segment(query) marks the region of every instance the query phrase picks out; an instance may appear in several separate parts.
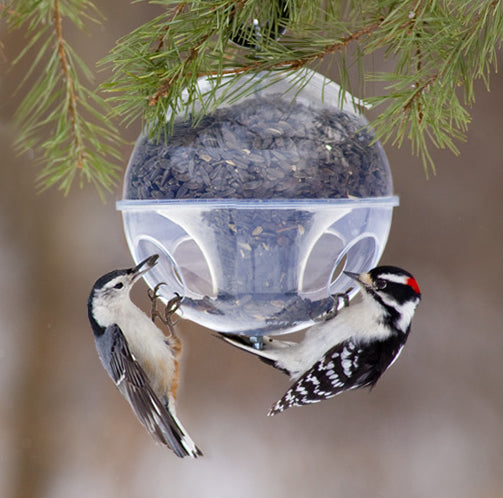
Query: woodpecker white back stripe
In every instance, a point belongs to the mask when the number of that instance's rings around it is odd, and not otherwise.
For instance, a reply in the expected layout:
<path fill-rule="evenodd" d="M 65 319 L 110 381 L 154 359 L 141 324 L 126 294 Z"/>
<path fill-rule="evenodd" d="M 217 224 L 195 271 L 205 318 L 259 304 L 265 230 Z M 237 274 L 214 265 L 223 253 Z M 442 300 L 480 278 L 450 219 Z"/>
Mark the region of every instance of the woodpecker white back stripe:
<path fill-rule="evenodd" d="M 403 332 L 406 332 L 410 324 L 416 308 L 418 300 L 413 301 L 408 301 L 404 303 L 397 308 L 400 317 L 397 323 L 397 327 Z"/>

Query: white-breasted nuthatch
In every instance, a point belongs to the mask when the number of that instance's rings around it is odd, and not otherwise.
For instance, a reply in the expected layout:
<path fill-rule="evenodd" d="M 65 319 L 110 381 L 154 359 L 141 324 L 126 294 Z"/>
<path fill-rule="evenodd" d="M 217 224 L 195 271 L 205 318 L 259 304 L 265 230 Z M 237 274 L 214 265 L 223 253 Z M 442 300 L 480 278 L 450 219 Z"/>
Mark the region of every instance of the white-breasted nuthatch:
<path fill-rule="evenodd" d="M 179 372 L 178 362 L 181 351 L 181 340 L 171 331 L 171 335 L 166 336 L 143 311 L 138 308 L 130 299 L 130 291 L 134 283 L 157 263 L 158 255 L 153 255 L 131 269 L 115 270 L 106 274 L 97 280 L 93 287 L 88 300 L 88 315 L 94 334 L 97 349 L 101 362 L 121 393 L 129 403 L 137 417 L 154 439 L 172 449 L 177 456 L 182 457 L 189 456 L 195 458 L 202 455 L 176 416 L 175 406 Z"/>

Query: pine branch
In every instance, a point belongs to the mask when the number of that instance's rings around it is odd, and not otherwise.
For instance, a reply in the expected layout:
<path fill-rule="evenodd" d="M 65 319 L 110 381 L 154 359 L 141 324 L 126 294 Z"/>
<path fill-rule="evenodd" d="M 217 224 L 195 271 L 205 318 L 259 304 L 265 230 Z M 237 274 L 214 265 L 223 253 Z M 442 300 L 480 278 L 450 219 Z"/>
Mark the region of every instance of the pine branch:
<path fill-rule="evenodd" d="M 167 12 L 124 38 L 105 62 L 114 65 L 115 75 L 107 84 L 114 107 L 127 123 L 139 118 L 149 125 L 152 136 L 160 136 L 166 115 L 194 112 L 196 102 L 201 104 L 201 113 L 210 112 L 217 106 L 253 90 L 239 85 L 242 75 L 271 71 L 288 73 L 304 68 L 316 66 L 329 55 L 339 59 L 340 79 L 345 91 L 351 82 L 348 76 L 349 66 L 356 61 L 347 59 L 348 48 L 353 45 L 361 79 L 386 81 L 388 85 L 386 94 L 365 99 L 369 104 L 383 108 L 381 115 L 372 123 L 380 139 L 399 146 L 408 138 L 416 154 L 422 157 L 426 171 L 434 168 L 430 152 L 430 147 L 446 147 L 457 153 L 456 141 L 462 140 L 470 119 L 466 107 L 473 103 L 473 82 L 480 77 L 487 82 L 496 62 L 496 51 L 502 42 L 501 2 L 490 0 L 475 2 L 464 0 L 434 2 L 381 0 L 352 1 L 344 12 L 340 2 L 288 2 L 287 34 L 281 40 L 263 33 L 258 45 L 251 29 L 243 29 L 255 17 L 261 26 L 276 26 L 284 22 L 279 0 L 267 3 L 277 8 L 269 8 L 260 0 L 210 0 L 178 3 L 166 0 L 157 2 L 167 7 Z M 396 61 L 395 71 L 384 75 L 363 73 L 361 59 L 370 57 L 382 50 Z M 196 81 L 204 75 L 213 78 L 213 89 L 204 97 L 198 94 Z M 236 39 L 238 31 L 246 47 L 256 45 L 254 50 L 233 45 L 229 40 Z M 215 89 L 225 84 L 229 88 L 217 98 Z M 464 103 L 459 102 L 459 87 L 464 88 Z M 162 38 L 153 52 L 154 34 Z M 301 72 L 296 82 L 306 84 Z"/>
<path fill-rule="evenodd" d="M 347 48 L 350 43 L 357 40 L 373 31 L 379 27 L 379 23 L 375 23 L 343 38 L 339 41 L 330 44 L 320 49 L 316 52 L 300 58 L 295 57 L 268 64 L 264 63 L 264 61 L 256 60 L 246 65 L 221 71 L 201 72 L 197 74 L 198 78 L 206 76 L 225 76 L 238 75 L 244 73 L 259 72 L 265 70 L 284 70 L 293 71 L 307 66 L 320 60 L 329 55 Z M 174 78 L 162 83 L 162 90 L 157 91 L 153 97 L 149 100 L 149 106 L 156 105 L 159 99 L 168 96 L 168 89 L 175 80 Z M 194 57 L 198 50 L 194 50 L 191 55 L 185 62 L 190 62 Z M 179 74 L 179 78 L 185 77 L 183 73 Z"/>
<path fill-rule="evenodd" d="M 380 23 L 385 19 L 381 17 L 378 21 L 344 37 L 337 41 L 320 48 L 315 52 L 300 58 L 293 56 L 289 59 L 271 63 L 267 63 L 262 60 L 255 60 L 247 65 L 219 71 L 201 72 L 197 73 L 197 78 L 208 76 L 224 76 L 237 75 L 244 73 L 259 72 L 265 70 L 296 70 L 318 61 L 335 52 L 345 50 L 350 43 L 358 40 L 379 28 Z M 202 38 L 199 44 L 191 49 L 189 54 L 183 63 L 182 70 L 177 72 L 175 76 L 160 82 L 160 88 L 149 100 L 149 105 L 154 107 L 161 98 L 169 97 L 169 88 L 179 79 L 186 77 L 187 75 L 183 69 L 189 65 L 199 54 L 200 47 L 212 34 L 207 32 Z M 173 21 L 176 17 L 187 4 L 185 1 L 178 5 L 172 18 Z M 158 52 L 162 49 L 163 43 L 161 39 L 157 51 Z M 237 4 L 244 5 L 245 1 L 242 0 Z M 232 22 L 235 16 L 231 15 L 229 20 Z M 168 32 L 169 26 L 167 24 L 165 32 Z"/>
<path fill-rule="evenodd" d="M 63 73 L 63 79 L 66 84 L 67 99 L 68 101 L 67 107 L 71 122 L 71 133 L 73 137 L 73 143 L 76 153 L 77 166 L 80 170 L 85 160 L 82 136 L 78 125 L 77 100 L 75 90 L 75 84 L 72 77 L 65 47 L 65 41 L 63 37 L 62 18 L 59 6 L 59 0 L 54 0 L 54 19 L 55 31 L 57 42 L 57 50 L 60 62 L 61 69 Z"/>
<path fill-rule="evenodd" d="M 338 68 L 337 80 L 343 91 L 351 91 L 356 82 L 363 90 L 363 82 L 374 81 L 384 82 L 381 95 L 358 95 L 381 112 L 372 123 L 378 139 L 398 146 L 409 140 L 414 152 L 422 158 L 427 173 L 434 169 L 431 147 L 447 148 L 457 154 L 457 142 L 463 140 L 470 120 L 468 109 L 474 102 L 474 82 L 481 78 L 488 89 L 490 76 L 496 68 L 497 54 L 503 40 L 503 10 L 501 0 L 438 0 L 430 2 L 419 0 L 310 0 L 152 0 L 163 12 L 122 38 L 101 63 L 112 69 L 112 76 L 104 85 L 113 114 L 125 124 L 141 121 L 153 137 L 166 133 L 166 116 L 173 126 L 174 116 L 192 115 L 195 121 L 221 104 L 233 102 L 260 85 L 263 72 L 276 72 L 279 78 L 287 74 L 295 74 L 294 83 L 300 87 L 306 84 L 309 76 L 307 68 L 316 69 L 322 61 L 332 61 Z M 38 145 L 45 163 L 40 179 L 44 187 L 56 184 L 66 192 L 75 177 L 110 188 L 117 170 L 105 159 L 116 156 L 117 132 L 110 124 L 107 107 L 99 95 L 80 82 L 80 75 L 88 82 L 89 69 L 76 73 L 82 62 L 64 40 L 63 25 L 64 18 L 81 30 L 97 14 L 89 0 L 19 0 L 0 7 L 0 14 L 14 28 L 24 27 L 31 37 L 18 59 L 35 52 L 33 64 L 22 85 L 39 75 L 17 113 L 24 130 L 18 142 L 22 151 Z M 390 72 L 381 74 L 366 70 L 375 54 L 384 54 L 395 65 Z M 210 89 L 203 96 L 197 81 L 205 75 L 211 81 Z M 244 84 L 243 76 L 255 75 L 251 84 Z M 350 77 L 351 69 L 357 69 L 356 76 Z"/>
<path fill-rule="evenodd" d="M 21 130 L 16 143 L 18 150 L 24 153 L 32 148 L 42 165 L 37 184 L 43 190 L 56 184 L 67 195 L 73 182 L 77 179 L 82 187 L 84 181 L 94 184 L 101 196 L 104 188 L 109 191 L 116 181 L 118 168 L 108 161 L 119 158 L 117 146 L 120 140 L 117 131 L 106 117 L 110 111 L 104 101 L 94 92 L 81 83 L 77 69 L 89 83 L 92 73 L 68 44 L 63 34 L 63 23 L 66 19 L 80 29 L 84 28 L 83 20 L 96 21 L 93 15 L 97 14 L 95 7 L 86 0 L 76 0 L 62 3 L 58 0 L 44 1 L 25 0 L 12 3 L 12 8 L 3 7 L 11 28 L 24 28 L 34 35 L 13 63 L 18 63 L 34 51 L 38 52 L 20 86 L 25 86 L 34 75 L 38 74 L 16 113 L 16 120 Z"/>
<path fill-rule="evenodd" d="M 431 145 L 438 148 L 447 148 L 456 154 L 460 153 L 455 142 L 463 140 L 471 117 L 466 108 L 474 102 L 474 80 L 482 78 L 488 88 L 489 74 L 496 65 L 496 52 L 503 39 L 503 15 L 501 3 L 491 0 L 483 2 L 458 1 L 455 5 L 448 3 L 419 3 L 416 10 L 408 12 L 407 37 L 396 37 L 396 20 L 390 17 L 382 23 L 385 31 L 387 22 L 391 28 L 390 34 L 369 48 L 385 47 L 399 58 L 395 73 L 372 75 L 374 79 L 388 82 L 389 94 L 367 99 L 368 103 L 377 106 L 387 106 L 372 124 L 376 130 L 376 137 L 400 146 L 405 138 L 409 140 L 415 153 L 421 157 L 427 174 L 429 168 L 434 172 L 435 168 L 430 152 Z M 464 90 L 462 103 L 459 96 L 460 88 Z"/>
<path fill-rule="evenodd" d="M 320 35 L 319 19 L 311 12 L 306 12 L 307 4 L 303 3 L 302 19 L 311 18 L 316 28 L 304 26 L 299 18 L 299 9 L 289 3 L 290 12 L 289 27 L 297 25 L 302 37 L 285 36 L 280 44 L 262 28 L 262 38 L 266 41 L 256 50 L 236 46 L 230 41 L 241 35 L 244 46 L 252 46 L 257 41 L 252 38 L 253 31 L 242 31 L 254 16 L 259 17 L 261 26 L 278 26 L 282 22 L 280 9 L 274 10 L 277 2 L 215 0 L 206 2 L 184 2 L 183 7 L 173 15 L 169 11 L 122 39 L 111 54 L 104 62 L 114 65 L 114 76 L 105 87 L 114 94 L 111 98 L 116 111 L 127 124 L 141 117 L 146 124 L 159 123 L 151 131 L 153 136 L 162 132 L 163 116 L 192 108 L 196 101 L 201 104 L 203 112 L 209 111 L 221 102 L 209 94 L 204 100 L 197 90 L 197 78 L 208 75 L 213 77 L 215 87 L 223 83 L 222 77 L 232 75 L 234 80 L 225 79 L 227 85 L 239 88 L 239 76 L 273 70 L 288 72 L 317 63 L 329 53 L 344 50 L 348 44 L 374 29 L 374 23 L 348 36 L 326 37 Z M 156 33 L 166 34 L 164 42 L 155 44 L 163 50 L 150 51 Z M 331 18 L 324 21 L 326 26 L 342 27 L 341 22 Z M 188 101 L 182 99 L 183 92 L 188 93 Z M 319 7 L 313 10 L 318 16 L 320 12 Z M 166 1 L 161 3 L 167 5 L 174 2 Z M 234 97 L 229 89 L 229 98 Z"/>

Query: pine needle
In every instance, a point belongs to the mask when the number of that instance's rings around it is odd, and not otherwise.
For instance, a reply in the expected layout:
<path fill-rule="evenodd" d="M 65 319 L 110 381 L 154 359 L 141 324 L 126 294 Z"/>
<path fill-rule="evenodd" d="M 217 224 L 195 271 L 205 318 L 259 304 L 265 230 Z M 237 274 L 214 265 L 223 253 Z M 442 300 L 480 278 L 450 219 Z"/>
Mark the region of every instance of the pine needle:
<path fill-rule="evenodd" d="M 24 28 L 29 39 L 16 61 L 32 55 L 33 65 L 21 84 L 30 87 L 17 115 L 22 132 L 17 143 L 22 151 L 35 148 L 43 164 L 40 180 L 41 189 L 56 185 L 66 193 L 74 181 L 92 183 L 100 189 L 110 189 L 116 179 L 117 169 L 109 160 L 117 157 L 118 133 L 111 123 L 111 114 L 125 125 L 139 122 L 155 138 L 166 134 L 166 118 L 172 125 L 176 116 L 191 116 L 195 123 L 206 113 L 253 92 L 263 81 L 264 72 L 275 72 L 279 78 L 295 73 L 294 84 L 299 89 L 307 83 L 308 71 L 327 61 L 337 68 L 342 100 L 345 92 L 357 88 L 363 101 L 381 112 L 371 124 L 380 140 L 400 147 L 406 140 L 423 162 L 426 174 L 435 170 L 431 148 L 447 148 L 456 154 L 470 122 L 469 108 L 474 103 L 474 84 L 480 78 L 488 89 L 490 76 L 496 69 L 497 54 L 503 39 L 503 10 L 500 0 L 438 0 L 427 2 L 416 0 L 310 0 L 154 0 L 163 12 L 121 38 L 100 64 L 110 69 L 113 75 L 100 88 L 108 93 L 106 101 L 89 84 L 92 73 L 64 39 L 62 18 L 82 30 L 90 22 L 102 21 L 91 0 L 17 0 L 0 6 L 0 13 L 12 28 Z M 372 71 L 375 54 L 385 55 L 392 67 L 386 74 Z M 198 80 L 203 76 L 213 82 L 204 95 L 199 88 Z M 366 91 L 372 82 L 379 82 L 379 95 L 364 95 Z M 251 85 L 242 77 L 255 75 Z"/>
<path fill-rule="evenodd" d="M 24 28 L 28 33 L 29 41 L 13 63 L 17 63 L 33 54 L 30 69 L 20 83 L 19 89 L 26 95 L 18 108 L 15 118 L 20 131 L 15 145 L 20 154 L 32 149 L 42 168 L 37 183 L 41 191 L 55 185 L 67 195 L 75 180 L 82 186 L 86 182 L 93 184 L 103 197 L 103 190 L 111 190 L 117 179 L 119 168 L 109 161 L 119 158 L 118 147 L 120 140 L 117 130 L 106 116 L 110 114 L 109 106 L 97 93 L 86 86 L 91 82 L 93 73 L 73 50 L 64 37 L 63 18 L 82 30 L 85 22 L 96 21 L 98 12 L 89 0 L 76 0 L 61 2 L 57 0 L 46 1 L 24 0 L 12 2 L 12 8 L 6 8 L 4 12 L 11 27 Z"/>

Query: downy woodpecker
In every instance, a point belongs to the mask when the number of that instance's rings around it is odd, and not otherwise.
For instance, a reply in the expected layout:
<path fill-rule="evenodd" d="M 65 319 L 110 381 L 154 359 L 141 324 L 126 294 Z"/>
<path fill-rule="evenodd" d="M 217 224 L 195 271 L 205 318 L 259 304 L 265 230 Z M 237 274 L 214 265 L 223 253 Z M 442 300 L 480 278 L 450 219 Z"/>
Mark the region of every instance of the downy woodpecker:
<path fill-rule="evenodd" d="M 362 291 L 362 300 L 343 308 L 339 311 L 327 313 L 328 319 L 317 323 L 307 330 L 301 342 L 292 342 L 264 337 L 263 350 L 256 349 L 246 336 L 220 334 L 224 340 L 236 347 L 258 356 L 262 360 L 287 374 L 294 383 L 269 411 L 269 415 L 275 415 L 292 406 L 299 406 L 324 400 L 351 389 L 374 386 L 382 374 L 397 358 L 407 341 L 413 315 L 421 297 L 417 282 L 411 274 L 397 267 L 381 266 L 360 274 L 344 272 L 358 283 Z"/>

